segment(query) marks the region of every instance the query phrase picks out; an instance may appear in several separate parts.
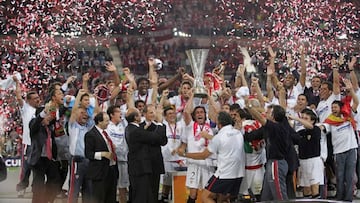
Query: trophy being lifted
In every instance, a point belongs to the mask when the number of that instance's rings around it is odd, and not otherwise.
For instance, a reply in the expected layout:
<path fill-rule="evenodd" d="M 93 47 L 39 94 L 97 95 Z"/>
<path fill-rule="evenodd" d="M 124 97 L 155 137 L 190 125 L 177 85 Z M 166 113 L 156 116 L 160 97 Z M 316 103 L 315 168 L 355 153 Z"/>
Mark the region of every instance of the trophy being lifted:
<path fill-rule="evenodd" d="M 203 81 L 205 65 L 209 49 L 192 49 L 186 51 L 187 56 L 190 62 L 190 63 L 194 77 L 194 82 L 193 86 L 194 92 L 194 97 L 197 97 L 204 98 L 208 96 L 208 93 L 204 85 L 204 81 Z"/>

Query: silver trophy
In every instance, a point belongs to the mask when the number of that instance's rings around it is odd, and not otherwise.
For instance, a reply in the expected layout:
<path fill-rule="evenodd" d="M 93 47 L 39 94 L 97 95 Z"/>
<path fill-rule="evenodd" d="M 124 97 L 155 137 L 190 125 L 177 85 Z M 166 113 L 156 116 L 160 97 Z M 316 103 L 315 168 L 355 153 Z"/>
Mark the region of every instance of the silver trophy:
<path fill-rule="evenodd" d="M 208 96 L 208 93 L 204 85 L 204 81 L 203 81 L 205 65 L 209 50 L 210 49 L 190 49 L 192 50 L 187 50 L 186 53 L 190 62 L 190 63 L 194 77 L 194 83 L 193 87 L 194 91 L 194 97 L 197 97 L 204 98 Z"/>

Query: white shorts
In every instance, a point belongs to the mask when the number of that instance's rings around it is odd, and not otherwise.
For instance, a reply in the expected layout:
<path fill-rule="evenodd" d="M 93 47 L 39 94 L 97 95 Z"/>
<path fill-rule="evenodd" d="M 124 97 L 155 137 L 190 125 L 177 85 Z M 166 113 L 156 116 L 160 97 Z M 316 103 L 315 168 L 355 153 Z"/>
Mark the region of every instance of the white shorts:
<path fill-rule="evenodd" d="M 186 180 L 186 186 L 189 188 L 203 189 L 209 180 L 215 172 L 215 167 L 213 166 L 197 165 L 199 164 L 188 163 L 187 169 Z"/>
<path fill-rule="evenodd" d="M 122 161 L 118 161 L 117 164 L 118 164 L 119 176 L 117 187 L 118 188 L 125 188 L 129 187 L 130 183 L 129 181 L 128 166 L 127 162 Z"/>
<path fill-rule="evenodd" d="M 304 159 L 300 159 L 300 166 L 298 170 L 298 184 L 301 186 L 305 187 L 309 187 L 312 185 L 316 184 L 320 184 L 320 185 L 324 184 L 324 166 L 323 162 L 320 157 L 313 157 L 315 158 Z"/>
<path fill-rule="evenodd" d="M 164 166 L 165 172 L 172 172 L 176 171 L 175 168 L 176 167 L 180 166 L 179 165 L 178 163 L 174 162 L 164 161 Z"/>
<path fill-rule="evenodd" d="M 243 195 L 248 195 L 249 194 L 248 189 L 250 188 L 254 195 L 258 195 L 261 193 L 263 182 L 265 172 L 265 168 L 263 165 L 261 168 L 255 169 L 250 170 L 248 169 L 245 170 L 245 175 L 241 183 L 240 190 L 240 192 L 239 193 Z"/>

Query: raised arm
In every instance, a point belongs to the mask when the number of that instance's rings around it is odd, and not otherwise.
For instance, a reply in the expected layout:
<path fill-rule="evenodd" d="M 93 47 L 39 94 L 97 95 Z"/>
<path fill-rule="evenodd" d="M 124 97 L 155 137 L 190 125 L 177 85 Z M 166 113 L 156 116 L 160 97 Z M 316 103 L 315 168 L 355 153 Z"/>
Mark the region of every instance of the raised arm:
<path fill-rule="evenodd" d="M 340 93 L 340 81 L 339 77 L 340 77 L 338 70 L 340 64 L 339 64 L 337 60 L 333 59 L 332 58 L 331 62 L 333 73 L 333 94 L 335 95 L 339 95 Z"/>
<path fill-rule="evenodd" d="M 267 69 L 267 76 L 266 85 L 267 97 L 269 101 L 272 101 L 274 97 L 273 87 L 272 80 L 272 75 L 274 72 L 273 68 L 270 66 L 268 66 Z"/>
<path fill-rule="evenodd" d="M 296 121 L 300 122 L 305 128 L 309 129 L 313 129 L 314 127 L 313 123 L 304 119 L 297 117 L 299 116 L 288 115 L 288 119 L 289 118 Z"/>
<path fill-rule="evenodd" d="M 20 107 L 23 107 L 24 103 L 24 101 L 22 97 L 22 91 L 20 86 L 20 82 L 16 76 L 15 74 L 13 77 L 13 79 L 16 84 L 15 95 L 18 103 Z"/>
<path fill-rule="evenodd" d="M 179 67 L 176 74 L 158 87 L 158 92 L 160 93 L 162 92 L 173 84 L 177 81 L 182 79 L 182 78 L 185 73 L 185 68 L 183 67 Z"/>
<path fill-rule="evenodd" d="M 287 109 L 286 93 L 286 91 L 282 83 L 280 82 L 278 82 L 277 88 L 276 88 L 279 94 L 279 105 L 285 109 Z"/>
<path fill-rule="evenodd" d="M 356 62 L 356 56 L 354 56 L 350 59 L 352 60 L 348 63 L 348 67 L 350 72 L 350 79 L 352 83 L 353 88 L 355 92 L 359 89 L 358 80 L 358 79 L 354 70 L 354 66 Z"/>
<path fill-rule="evenodd" d="M 127 106 L 127 109 L 131 109 L 135 108 L 135 103 L 133 93 L 134 95 L 134 89 L 131 88 L 133 87 L 129 87 L 127 90 L 127 96 L 126 94 L 127 98 L 126 102 Z"/>
<path fill-rule="evenodd" d="M 194 108 L 193 105 L 193 99 L 194 95 L 193 90 L 192 88 L 189 93 L 189 98 L 185 106 L 184 113 L 184 121 L 187 127 L 187 125 L 189 125 L 192 120 L 192 116 L 191 115 Z"/>
<path fill-rule="evenodd" d="M 71 115 L 69 121 L 69 123 L 71 123 L 75 122 L 76 118 L 77 118 L 78 108 L 80 104 L 80 100 L 82 96 L 83 95 L 87 92 L 83 89 L 80 89 L 75 99 L 75 102 L 73 106 L 71 111 Z"/>
<path fill-rule="evenodd" d="M 85 73 L 82 77 L 82 89 L 83 89 L 88 93 L 90 93 L 89 90 L 88 84 L 90 77 L 89 73 Z"/>
<path fill-rule="evenodd" d="M 170 90 L 166 89 L 162 91 L 161 98 L 159 102 L 159 106 L 160 105 L 163 107 L 170 105 L 170 103 L 168 99 L 169 91 Z"/>
<path fill-rule="evenodd" d="M 151 97 L 151 103 L 153 104 L 157 104 L 158 88 L 158 74 L 155 72 L 152 77 L 149 81 L 150 83 L 150 87 L 153 89 Z"/>
<path fill-rule="evenodd" d="M 240 86 L 241 87 L 243 86 L 248 87 L 248 84 L 245 77 L 245 73 L 246 69 L 245 69 L 244 65 L 240 64 L 239 66 L 240 66 L 239 70 L 241 83 Z"/>
<path fill-rule="evenodd" d="M 351 107 L 353 112 L 357 112 L 357 109 L 359 104 L 359 100 L 354 90 L 353 85 L 351 81 L 347 79 L 342 80 L 344 81 L 346 90 L 348 90 L 349 91 L 353 101 L 353 103 Z"/>
<path fill-rule="evenodd" d="M 241 87 L 242 83 L 241 74 L 241 67 L 243 67 L 241 63 L 240 65 L 239 63 L 238 68 L 236 72 L 235 83 L 235 88 L 237 88 Z"/>
<path fill-rule="evenodd" d="M 246 107 L 246 108 L 251 115 L 254 119 L 259 121 L 262 125 L 265 125 L 267 121 L 258 111 L 253 108 L 248 103 Z"/>
<path fill-rule="evenodd" d="M 209 119 L 214 122 L 217 123 L 217 116 L 220 111 L 220 108 L 219 107 L 214 100 L 214 99 L 209 92 L 210 97 L 209 95 L 208 99 L 209 97 L 208 103 L 209 101 L 209 111 L 208 116 L 209 114 Z"/>
<path fill-rule="evenodd" d="M 109 62 L 109 61 L 105 63 L 106 70 L 110 72 L 112 72 L 113 76 L 113 81 L 114 79 L 115 86 L 118 86 L 119 85 L 121 81 L 120 82 L 120 77 L 118 73 L 117 69 L 113 63 L 114 62 Z"/>
<path fill-rule="evenodd" d="M 304 47 L 300 47 L 300 76 L 299 80 L 301 87 L 305 87 L 306 77 L 306 67 L 305 56 L 305 52 Z"/>
<path fill-rule="evenodd" d="M 252 77 L 251 80 L 251 85 L 255 85 L 254 86 L 256 90 L 257 98 L 259 101 L 262 107 L 266 106 L 265 105 L 264 97 L 259 84 L 259 79 L 255 77 Z"/>
<path fill-rule="evenodd" d="M 148 59 L 149 69 L 149 78 L 147 79 L 152 80 L 153 80 L 153 77 L 154 79 L 156 73 L 155 68 L 155 60 L 154 58 L 150 58 Z"/>
<path fill-rule="evenodd" d="M 271 78 L 272 82 L 272 83 L 275 87 L 277 85 L 279 81 L 275 73 L 275 64 L 276 52 L 274 52 L 271 46 L 268 46 L 268 51 L 270 56 L 269 60 L 270 58 L 270 62 L 269 66 L 271 66 L 271 67 L 274 71 Z"/>
<path fill-rule="evenodd" d="M 68 78 L 64 84 L 62 84 L 61 88 L 64 92 L 68 90 L 68 88 L 69 84 L 75 81 L 76 80 L 76 76 L 75 75 L 68 77 Z"/>

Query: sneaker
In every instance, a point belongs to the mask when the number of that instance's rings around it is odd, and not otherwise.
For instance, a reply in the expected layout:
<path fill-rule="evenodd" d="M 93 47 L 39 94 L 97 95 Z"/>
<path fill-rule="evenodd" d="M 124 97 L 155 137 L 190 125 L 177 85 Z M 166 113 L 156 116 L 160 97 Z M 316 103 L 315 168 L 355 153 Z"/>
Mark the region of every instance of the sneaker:
<path fill-rule="evenodd" d="M 67 198 L 67 190 L 61 190 L 57 196 L 59 198 L 63 198 L 61 199 Z"/>
<path fill-rule="evenodd" d="M 17 194 L 18 199 L 19 198 L 23 198 L 25 194 L 25 189 L 23 190 L 19 190 Z"/>
<path fill-rule="evenodd" d="M 355 198 L 359 199 L 360 197 L 360 190 L 358 189 L 355 195 Z"/>

